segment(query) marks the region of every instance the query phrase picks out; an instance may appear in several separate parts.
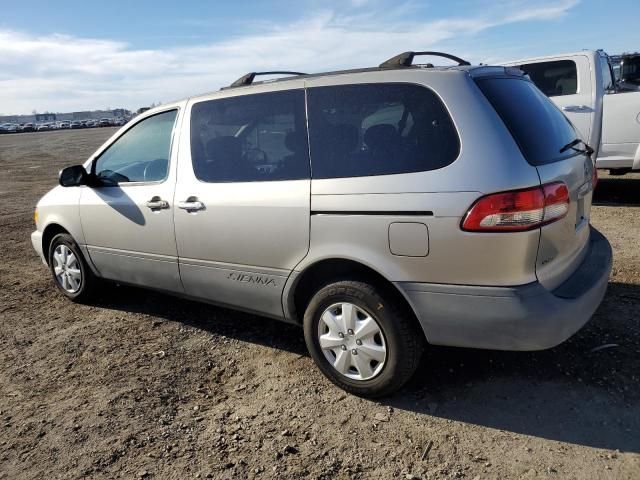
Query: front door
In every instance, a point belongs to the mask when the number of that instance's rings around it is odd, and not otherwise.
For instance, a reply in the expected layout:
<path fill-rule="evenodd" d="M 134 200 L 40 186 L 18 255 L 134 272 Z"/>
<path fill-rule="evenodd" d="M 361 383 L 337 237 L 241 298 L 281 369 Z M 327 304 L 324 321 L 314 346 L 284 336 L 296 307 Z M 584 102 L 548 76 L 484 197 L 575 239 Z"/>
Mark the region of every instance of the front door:
<path fill-rule="evenodd" d="M 80 216 L 89 255 L 101 276 L 113 280 L 176 292 L 182 291 L 179 275 L 173 218 L 173 198 L 176 175 L 176 161 L 171 148 L 178 112 L 176 108 L 146 118 L 136 123 L 102 152 L 92 162 L 92 171 L 100 184 L 95 187 L 84 187 L 80 199 Z"/>
<path fill-rule="evenodd" d="M 287 277 L 301 259 L 307 254 L 309 245 L 310 173 L 305 116 L 304 89 L 299 89 L 279 92 L 260 93 L 194 102 L 190 109 L 190 139 L 183 138 L 180 147 L 179 180 L 176 190 L 175 223 L 181 278 L 187 294 L 219 303 L 275 317 L 282 317 L 281 295 Z"/>

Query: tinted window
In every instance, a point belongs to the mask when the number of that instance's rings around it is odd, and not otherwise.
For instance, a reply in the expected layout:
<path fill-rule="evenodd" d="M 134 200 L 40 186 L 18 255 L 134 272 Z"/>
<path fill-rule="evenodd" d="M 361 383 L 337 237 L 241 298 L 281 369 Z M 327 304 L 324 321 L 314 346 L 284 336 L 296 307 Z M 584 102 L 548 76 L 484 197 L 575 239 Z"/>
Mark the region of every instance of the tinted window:
<path fill-rule="evenodd" d="M 577 68 L 575 62 L 571 60 L 562 60 L 556 61 L 524 64 L 519 67 L 525 71 L 540 90 L 550 97 L 555 96 L 569 95 L 577 93 Z"/>
<path fill-rule="evenodd" d="M 308 144 L 305 123 L 304 92 L 299 90 L 241 96 L 197 103 L 193 106 L 191 116 L 191 148 L 194 171 L 197 178 L 207 182 L 238 182 L 288 180 L 309 178 Z"/>
<path fill-rule="evenodd" d="M 624 81 L 636 85 L 640 85 L 640 56 L 632 56 L 623 59 L 621 78 Z"/>
<path fill-rule="evenodd" d="M 363 84 L 312 88 L 308 90 L 309 135 L 312 164 L 312 174 L 314 178 L 333 178 L 405 173 L 438 169 L 450 164 L 458 157 L 460 146 L 458 136 L 452 121 L 440 99 L 429 89 L 415 85 L 399 84 Z"/>
<path fill-rule="evenodd" d="M 575 152 L 571 149 L 564 153 L 560 153 L 560 149 L 579 136 L 573 126 L 560 110 L 532 83 L 526 80 L 502 78 L 476 79 L 478 85 L 495 109 L 511 132 L 528 162 L 534 165 L 541 165 L 572 156 Z"/>
<path fill-rule="evenodd" d="M 137 123 L 112 144 L 93 164 L 94 173 L 106 183 L 145 182 L 163 180 L 167 176 L 173 127 L 177 113 L 177 109 L 152 116 Z"/>

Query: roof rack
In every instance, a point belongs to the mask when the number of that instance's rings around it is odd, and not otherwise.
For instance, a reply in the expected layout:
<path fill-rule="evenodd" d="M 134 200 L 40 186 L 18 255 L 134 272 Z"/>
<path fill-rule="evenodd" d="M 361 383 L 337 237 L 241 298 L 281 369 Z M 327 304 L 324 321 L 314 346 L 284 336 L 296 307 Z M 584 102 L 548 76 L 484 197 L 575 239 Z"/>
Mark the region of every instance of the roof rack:
<path fill-rule="evenodd" d="M 457 62 L 459 66 L 471 65 L 469 62 L 458 57 L 446 53 L 431 51 L 422 51 L 418 52 L 410 51 L 402 53 L 387 60 L 379 65 L 380 68 L 396 68 L 411 67 L 413 64 L 413 60 L 415 56 L 434 56 L 443 57 Z M 427 65 L 434 66 L 429 64 Z"/>
<path fill-rule="evenodd" d="M 295 75 L 297 76 L 302 75 L 306 75 L 305 73 L 289 71 L 268 71 L 266 72 L 251 72 L 246 74 L 235 81 L 228 87 L 231 88 L 243 86 L 247 86 L 252 84 L 256 76 L 269 75 Z"/>

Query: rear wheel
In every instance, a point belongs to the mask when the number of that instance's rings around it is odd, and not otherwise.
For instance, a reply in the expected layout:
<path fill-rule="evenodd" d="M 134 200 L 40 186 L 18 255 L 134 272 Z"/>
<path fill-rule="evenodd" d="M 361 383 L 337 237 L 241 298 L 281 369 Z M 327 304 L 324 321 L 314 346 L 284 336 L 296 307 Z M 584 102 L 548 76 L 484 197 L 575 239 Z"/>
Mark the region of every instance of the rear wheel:
<path fill-rule="evenodd" d="M 423 333 L 416 327 L 409 313 L 383 290 L 364 282 L 356 281 L 341 281 L 324 286 L 312 298 L 305 312 L 304 323 L 305 341 L 312 357 L 322 372 L 336 385 L 353 394 L 373 398 L 388 395 L 399 389 L 413 375 L 421 357 L 424 343 Z"/>
<path fill-rule="evenodd" d="M 49 267 L 56 285 L 61 292 L 67 297 L 76 302 L 81 302 L 89 300 L 93 295 L 95 287 L 96 279 L 83 257 L 79 248 L 73 239 L 70 234 L 58 234 L 53 238 L 49 247 Z"/>

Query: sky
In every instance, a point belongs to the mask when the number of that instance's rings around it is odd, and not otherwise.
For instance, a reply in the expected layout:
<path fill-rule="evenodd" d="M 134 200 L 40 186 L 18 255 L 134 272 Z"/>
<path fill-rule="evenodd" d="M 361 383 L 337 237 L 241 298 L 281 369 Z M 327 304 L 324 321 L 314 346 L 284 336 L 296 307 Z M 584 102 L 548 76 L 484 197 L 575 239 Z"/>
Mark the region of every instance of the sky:
<path fill-rule="evenodd" d="M 407 0 L 331 0 L 265 1 L 117 0 L 99 1 L 0 0 L 0 115 L 74 111 L 123 107 L 131 109 L 216 90 L 250 71 L 293 70 L 311 73 L 338 69 L 374 66 L 390 57 L 407 50 L 437 50 L 451 53 L 475 63 L 490 63 L 599 47 L 611 54 L 640 50 L 640 0 L 618 0 L 614 3 L 597 0 Z"/>

